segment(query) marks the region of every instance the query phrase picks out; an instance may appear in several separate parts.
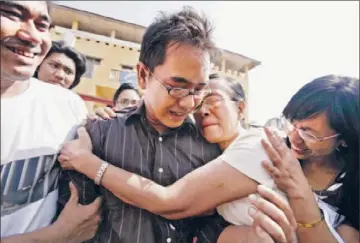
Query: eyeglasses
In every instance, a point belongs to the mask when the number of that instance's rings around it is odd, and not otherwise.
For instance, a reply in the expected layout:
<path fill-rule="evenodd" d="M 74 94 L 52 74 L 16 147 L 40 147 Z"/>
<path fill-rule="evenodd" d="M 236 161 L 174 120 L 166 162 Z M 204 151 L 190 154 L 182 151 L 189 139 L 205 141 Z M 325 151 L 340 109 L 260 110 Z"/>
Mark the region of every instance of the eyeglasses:
<path fill-rule="evenodd" d="M 200 90 L 193 90 L 177 87 L 168 87 L 164 85 L 162 81 L 152 72 L 150 72 L 156 81 L 160 83 L 163 88 L 168 92 L 168 94 L 174 98 L 179 99 L 183 98 L 189 95 L 193 95 L 195 99 L 201 99 L 210 93 L 211 93 L 210 89 L 206 88 L 204 88 Z"/>
<path fill-rule="evenodd" d="M 120 104 L 126 106 L 131 105 L 136 106 L 138 104 L 139 100 L 137 100 L 125 99 L 127 98 L 119 100 L 118 99 L 117 104 Z"/>
<path fill-rule="evenodd" d="M 240 100 L 232 100 L 226 99 L 223 97 L 219 95 L 214 95 L 216 94 L 208 93 L 203 99 L 199 105 L 199 106 L 196 107 L 195 112 L 199 111 L 202 107 L 207 107 L 208 109 L 212 109 L 222 103 L 227 101 L 232 102 L 237 102 L 235 103 L 242 101 Z"/>
<path fill-rule="evenodd" d="M 298 128 L 294 125 L 287 119 L 285 117 L 281 117 L 281 120 L 284 127 L 285 132 L 288 134 L 296 130 L 297 130 L 300 137 L 305 141 L 312 143 L 324 141 L 329 139 L 332 138 L 339 136 L 341 134 L 336 134 L 329 136 L 319 138 L 304 130 L 300 128 Z"/>

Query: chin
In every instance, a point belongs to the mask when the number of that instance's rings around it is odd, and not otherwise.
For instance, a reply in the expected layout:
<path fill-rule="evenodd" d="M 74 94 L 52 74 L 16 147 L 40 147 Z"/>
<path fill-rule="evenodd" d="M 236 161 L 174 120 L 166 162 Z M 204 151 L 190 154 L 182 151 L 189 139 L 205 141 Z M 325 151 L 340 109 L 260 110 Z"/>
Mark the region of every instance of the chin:
<path fill-rule="evenodd" d="M 208 129 L 211 127 L 207 127 L 209 128 L 202 129 L 201 133 L 206 140 L 210 143 L 216 144 L 214 143 L 220 143 L 221 141 L 221 132 L 216 129 Z"/>
<path fill-rule="evenodd" d="M 17 81 L 27 80 L 33 76 L 35 72 L 35 69 L 31 67 L 15 67 L 12 72 L 12 76 L 17 78 L 16 82 Z"/>
<path fill-rule="evenodd" d="M 162 122 L 164 121 L 160 121 L 161 123 L 170 128 L 176 128 L 181 126 L 184 122 L 184 120 L 180 121 L 166 120 L 167 121 Z"/>

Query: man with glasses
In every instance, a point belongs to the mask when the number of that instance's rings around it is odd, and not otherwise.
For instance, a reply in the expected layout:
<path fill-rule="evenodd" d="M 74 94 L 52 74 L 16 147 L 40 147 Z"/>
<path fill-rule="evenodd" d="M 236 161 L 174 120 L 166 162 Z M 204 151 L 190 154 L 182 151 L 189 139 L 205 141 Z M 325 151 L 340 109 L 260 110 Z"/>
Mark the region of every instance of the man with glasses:
<path fill-rule="evenodd" d="M 117 112 L 118 112 L 126 108 L 132 107 L 136 107 L 139 103 L 141 98 L 139 93 L 138 90 L 129 83 L 124 83 L 117 89 L 114 95 L 113 100 L 113 106 L 114 104 L 113 110 Z"/>
<path fill-rule="evenodd" d="M 119 114 L 117 118 L 110 120 L 95 120 L 86 126 L 92 141 L 93 153 L 107 162 L 98 164 L 87 163 L 86 167 L 90 170 L 94 169 L 97 178 L 93 181 L 82 175 L 70 171 L 69 175 L 83 195 L 82 202 L 89 203 L 97 196 L 98 188 L 94 186 L 94 182 L 101 185 L 101 178 L 107 176 L 112 177 L 112 181 L 116 182 L 116 175 L 107 167 L 107 163 L 147 177 L 163 185 L 169 185 L 193 170 L 218 156 L 221 152 L 216 145 L 210 144 L 203 139 L 198 129 L 189 116 L 199 105 L 202 99 L 209 91 L 207 86 L 210 69 L 210 62 L 211 56 L 216 49 L 211 37 L 211 30 L 208 20 L 200 16 L 193 10 L 188 7 L 179 12 L 171 15 L 164 14 L 148 27 L 143 38 L 137 70 L 139 85 L 145 92 L 142 100 L 138 107 L 125 114 Z M 219 235 L 227 224 L 222 217 L 217 214 L 205 217 L 171 221 L 127 204 L 125 197 L 121 201 L 116 195 L 116 183 L 113 187 L 101 188 L 105 203 L 103 221 L 95 238 L 95 242 L 138 242 L 142 243 L 179 242 L 191 242 L 197 234 L 200 243 L 207 238 L 211 242 L 216 242 Z"/>
<path fill-rule="evenodd" d="M 190 172 L 219 156 L 221 152 L 217 145 L 208 143 L 201 135 L 197 127 L 189 117 L 199 106 L 209 92 L 208 83 L 211 56 L 216 49 L 211 37 L 211 28 L 206 18 L 200 16 L 190 8 L 185 8 L 181 11 L 170 15 L 163 14 L 150 25 L 144 34 L 137 69 L 139 84 L 145 91 L 142 101 L 138 107 L 125 114 L 121 114 L 110 120 L 96 120 L 86 125 L 91 139 L 93 154 L 102 159 L 90 159 L 82 154 L 84 145 L 81 138 L 66 144 L 63 148 L 62 152 L 69 150 L 76 151 L 77 163 L 73 168 L 86 176 L 73 171 L 69 172 L 70 177 L 82 193 L 82 201 L 89 204 L 100 192 L 104 197 L 103 220 L 95 238 L 95 242 L 154 243 L 191 243 L 196 236 L 199 242 L 216 242 L 220 234 L 228 224 L 223 218 L 216 213 L 208 216 L 196 217 L 179 220 L 169 220 L 176 216 L 177 211 L 172 212 L 165 218 L 128 204 L 129 200 L 116 193 L 119 187 L 117 167 L 121 168 L 148 178 L 164 186 L 170 185 Z M 69 169 L 66 156 L 62 153 L 59 159 L 63 162 L 63 166 Z M 86 137 L 84 130 L 80 135 Z M 93 185 L 101 185 L 101 188 Z"/>

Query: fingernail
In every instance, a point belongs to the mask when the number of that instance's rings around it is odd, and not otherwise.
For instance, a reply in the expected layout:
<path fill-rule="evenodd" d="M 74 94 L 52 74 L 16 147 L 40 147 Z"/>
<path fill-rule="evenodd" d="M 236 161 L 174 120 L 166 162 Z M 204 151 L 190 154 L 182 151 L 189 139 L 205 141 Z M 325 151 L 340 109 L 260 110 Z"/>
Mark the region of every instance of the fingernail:
<path fill-rule="evenodd" d="M 257 195 L 253 194 L 250 194 L 248 197 L 250 201 L 256 202 L 257 200 Z"/>
<path fill-rule="evenodd" d="M 256 214 L 257 210 L 253 207 L 250 207 L 248 210 L 248 211 L 249 216 L 253 216 L 252 217 Z"/>

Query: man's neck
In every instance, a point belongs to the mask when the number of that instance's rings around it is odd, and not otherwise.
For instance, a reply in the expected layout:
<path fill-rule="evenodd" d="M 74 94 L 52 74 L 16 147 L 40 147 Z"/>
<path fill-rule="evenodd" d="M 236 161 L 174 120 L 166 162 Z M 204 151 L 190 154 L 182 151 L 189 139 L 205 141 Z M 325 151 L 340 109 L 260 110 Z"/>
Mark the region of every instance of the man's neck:
<path fill-rule="evenodd" d="M 145 117 L 149 125 L 153 128 L 160 134 L 162 134 L 169 130 L 169 128 L 161 123 L 161 122 L 157 120 L 153 114 L 153 111 L 151 105 L 146 101 L 148 100 L 144 99 Z"/>
<path fill-rule="evenodd" d="M 1 98 L 10 98 L 21 94 L 27 90 L 30 84 L 30 79 L 29 79 L 25 81 L 14 81 L 3 79 L 1 81 Z"/>

